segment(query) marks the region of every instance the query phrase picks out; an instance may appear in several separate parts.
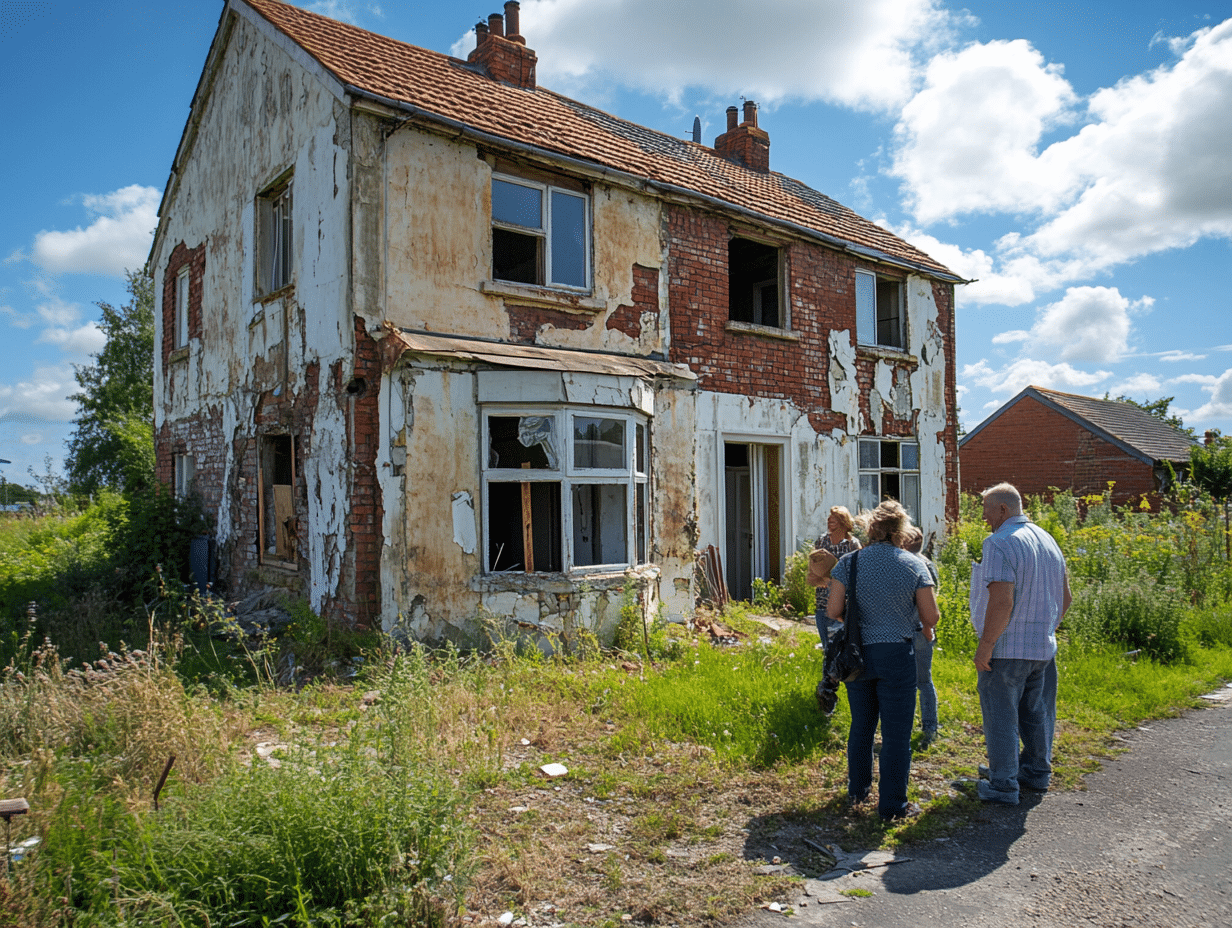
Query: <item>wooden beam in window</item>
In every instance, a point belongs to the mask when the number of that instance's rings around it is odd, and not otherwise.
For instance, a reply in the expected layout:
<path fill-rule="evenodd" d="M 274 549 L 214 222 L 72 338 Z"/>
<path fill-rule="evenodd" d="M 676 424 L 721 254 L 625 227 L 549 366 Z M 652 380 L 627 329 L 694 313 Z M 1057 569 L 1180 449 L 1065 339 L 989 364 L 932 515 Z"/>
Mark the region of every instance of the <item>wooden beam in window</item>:
<path fill-rule="evenodd" d="M 530 482 L 522 482 L 520 486 L 521 492 L 521 505 L 524 557 L 524 566 L 527 573 L 534 572 L 533 531 L 531 488 Z M 531 463 L 527 461 L 521 464 L 523 469 L 531 468 Z"/>

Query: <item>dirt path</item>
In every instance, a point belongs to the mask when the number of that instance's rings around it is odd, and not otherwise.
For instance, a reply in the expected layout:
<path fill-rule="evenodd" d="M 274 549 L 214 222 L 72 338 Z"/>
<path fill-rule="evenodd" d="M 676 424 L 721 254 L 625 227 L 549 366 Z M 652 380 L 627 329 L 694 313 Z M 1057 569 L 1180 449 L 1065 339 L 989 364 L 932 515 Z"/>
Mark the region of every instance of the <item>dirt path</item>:
<path fill-rule="evenodd" d="M 990 928 L 1022 923 L 1035 928 L 1139 928 L 1224 928 L 1232 924 L 1232 689 L 1223 688 L 1209 706 L 1180 718 L 1152 722 L 1124 735 L 1128 751 L 1088 777 L 1086 792 L 1026 794 L 1019 808 L 984 807 L 978 824 L 951 838 L 903 848 L 898 854 L 911 860 L 829 880 L 807 882 L 790 916 L 762 910 L 743 921 L 742 928 L 774 926 L 865 926 L 881 928 Z M 849 888 L 869 890 L 874 895 L 829 903 L 821 901 Z"/>

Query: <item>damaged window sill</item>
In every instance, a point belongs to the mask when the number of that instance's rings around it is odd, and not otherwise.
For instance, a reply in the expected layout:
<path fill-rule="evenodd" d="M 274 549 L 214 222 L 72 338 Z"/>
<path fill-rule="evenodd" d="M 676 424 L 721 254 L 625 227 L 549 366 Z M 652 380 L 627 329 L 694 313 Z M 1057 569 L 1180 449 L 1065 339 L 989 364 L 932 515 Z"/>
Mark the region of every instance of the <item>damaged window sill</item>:
<path fill-rule="evenodd" d="M 637 568 L 631 568 L 600 572 L 552 573 L 539 573 L 507 572 L 483 574 L 472 579 L 471 588 L 477 592 L 524 592 L 530 590 L 553 593 L 573 593 L 584 587 L 597 591 L 609 591 L 622 589 L 632 573 L 641 576 L 653 567 L 653 578 L 658 576 L 658 570 L 652 565 L 642 565 Z"/>
<path fill-rule="evenodd" d="M 857 345 L 857 356 L 915 364 L 919 364 L 919 359 L 914 355 L 904 350 L 886 346 Z"/>
<path fill-rule="evenodd" d="M 171 351 L 168 355 L 167 360 L 169 364 L 174 364 L 180 362 L 187 361 L 190 355 L 190 345 L 185 345 Z"/>
<path fill-rule="evenodd" d="M 794 342 L 800 342 L 800 335 L 791 331 L 779 328 L 757 324 L 734 321 L 728 321 L 724 327 L 727 332 L 734 335 L 744 335 L 765 337 Z"/>
<path fill-rule="evenodd" d="M 606 309 L 606 303 L 585 292 L 559 290 L 542 286 L 491 280 L 485 280 L 480 283 L 480 291 L 489 295 L 499 296 L 521 303 L 548 306 L 566 310 L 589 312 L 599 312 Z"/>

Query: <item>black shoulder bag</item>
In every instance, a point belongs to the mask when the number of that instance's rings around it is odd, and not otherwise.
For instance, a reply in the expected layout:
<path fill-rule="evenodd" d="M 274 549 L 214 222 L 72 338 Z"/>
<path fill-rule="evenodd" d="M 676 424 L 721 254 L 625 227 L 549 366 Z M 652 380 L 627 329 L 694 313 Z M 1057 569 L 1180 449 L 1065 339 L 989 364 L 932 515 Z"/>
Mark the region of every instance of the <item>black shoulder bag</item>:
<path fill-rule="evenodd" d="M 857 678 L 864 670 L 859 612 L 855 594 L 857 577 L 858 553 L 852 553 L 849 581 L 846 590 L 846 603 L 844 621 L 827 648 L 824 669 L 825 676 L 840 682 L 849 682 Z"/>

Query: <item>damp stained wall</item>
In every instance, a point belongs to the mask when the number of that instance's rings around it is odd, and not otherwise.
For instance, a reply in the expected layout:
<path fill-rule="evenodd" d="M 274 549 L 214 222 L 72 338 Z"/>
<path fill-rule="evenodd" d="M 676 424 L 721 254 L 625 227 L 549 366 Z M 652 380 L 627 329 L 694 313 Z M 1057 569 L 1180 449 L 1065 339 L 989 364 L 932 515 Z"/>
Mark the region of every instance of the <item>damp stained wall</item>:
<path fill-rule="evenodd" d="M 254 419 L 259 409 L 274 410 L 272 418 L 312 426 L 300 433 L 302 477 L 307 491 L 300 534 L 305 543 L 300 568 L 285 579 L 318 609 L 336 588 L 345 537 L 342 520 L 347 506 L 346 454 L 338 441 L 345 432 L 341 405 L 309 377 L 309 370 L 349 363 L 351 343 L 349 305 L 349 142 L 352 116 L 334 83 L 283 37 L 242 6 L 235 9 L 213 49 L 165 197 L 152 258 L 156 297 L 162 303 L 169 256 L 181 241 L 190 249 L 205 244 L 201 335 L 171 359 L 155 358 L 155 424 L 161 460 L 173 446 L 206 459 L 209 445 L 226 448 L 214 470 L 198 469 L 197 482 L 216 522 L 216 538 L 229 563 L 231 590 L 240 591 L 257 558 L 248 526 L 256 505 Z M 287 176 L 292 182 L 292 283 L 269 300 L 254 300 L 257 196 Z M 166 314 L 156 306 L 156 344 L 161 344 Z"/>

